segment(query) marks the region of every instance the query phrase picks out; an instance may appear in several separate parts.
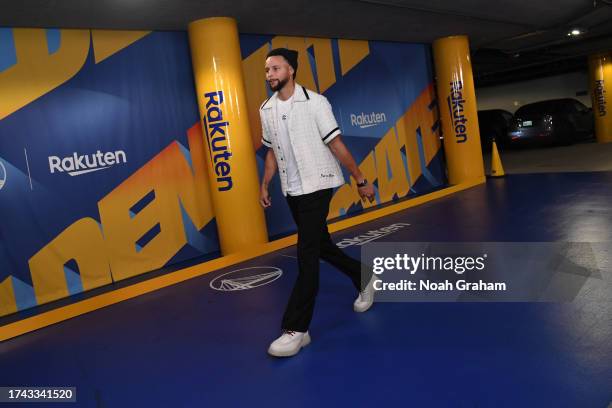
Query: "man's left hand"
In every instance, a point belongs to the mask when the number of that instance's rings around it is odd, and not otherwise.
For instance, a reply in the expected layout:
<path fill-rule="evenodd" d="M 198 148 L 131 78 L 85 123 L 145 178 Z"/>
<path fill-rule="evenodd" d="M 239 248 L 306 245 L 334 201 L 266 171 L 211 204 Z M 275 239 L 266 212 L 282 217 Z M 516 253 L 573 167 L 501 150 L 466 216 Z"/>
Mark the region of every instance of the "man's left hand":
<path fill-rule="evenodd" d="M 373 202 L 375 198 L 375 194 L 374 187 L 372 184 L 368 183 L 367 185 L 358 188 L 358 192 L 360 196 L 362 201 L 365 202 L 366 197 L 367 198 L 371 204 Z"/>

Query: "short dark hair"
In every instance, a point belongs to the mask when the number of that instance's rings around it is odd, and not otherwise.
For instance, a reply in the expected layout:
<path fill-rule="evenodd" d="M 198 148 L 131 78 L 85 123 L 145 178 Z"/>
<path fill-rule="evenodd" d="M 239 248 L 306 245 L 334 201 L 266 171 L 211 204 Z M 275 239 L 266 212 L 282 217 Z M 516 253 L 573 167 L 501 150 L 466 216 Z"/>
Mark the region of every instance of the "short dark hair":
<path fill-rule="evenodd" d="M 282 56 L 287 62 L 294 70 L 293 79 L 295 79 L 297 73 L 298 65 L 298 51 L 292 50 L 285 48 L 277 48 L 272 50 L 267 54 L 266 58 L 273 56 Z"/>

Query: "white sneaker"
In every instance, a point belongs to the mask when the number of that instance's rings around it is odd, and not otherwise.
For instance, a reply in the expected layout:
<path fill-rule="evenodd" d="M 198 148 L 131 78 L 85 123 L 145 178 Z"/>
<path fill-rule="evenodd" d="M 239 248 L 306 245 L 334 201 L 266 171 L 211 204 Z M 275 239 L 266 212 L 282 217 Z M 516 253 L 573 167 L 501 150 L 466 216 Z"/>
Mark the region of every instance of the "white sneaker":
<path fill-rule="evenodd" d="M 353 308 L 355 312 L 364 312 L 368 310 L 373 304 L 375 291 L 374 287 L 374 283 L 378 280 L 376 274 L 373 274 L 369 282 L 364 289 L 360 293 L 356 300 L 354 301 Z"/>
<path fill-rule="evenodd" d="M 270 344 L 268 351 L 269 354 L 276 357 L 288 357 L 296 355 L 302 348 L 310 344 L 311 340 L 310 336 L 308 332 L 284 331 L 280 337 Z"/>

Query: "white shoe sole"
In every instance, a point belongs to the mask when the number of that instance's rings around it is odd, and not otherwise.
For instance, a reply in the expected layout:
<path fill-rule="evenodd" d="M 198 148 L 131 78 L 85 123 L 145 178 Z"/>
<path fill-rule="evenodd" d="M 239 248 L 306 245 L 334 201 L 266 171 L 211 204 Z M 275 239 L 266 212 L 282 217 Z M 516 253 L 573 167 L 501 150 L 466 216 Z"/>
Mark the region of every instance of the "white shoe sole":
<path fill-rule="evenodd" d="M 275 351 L 270 348 L 268 350 L 268 354 L 269 354 L 275 357 L 290 357 L 296 355 L 301 349 L 301 348 L 305 347 L 311 343 L 311 339 L 309 333 L 307 333 L 303 338 L 301 343 L 300 346 L 295 349 L 291 350 L 283 351 Z"/>
<path fill-rule="evenodd" d="M 353 306 L 353 310 L 356 312 L 361 313 L 365 312 L 370 309 L 374 302 L 373 298 L 372 301 L 368 303 L 363 306 L 357 306 L 354 302 Z M 377 280 L 376 275 L 372 275 L 372 276 L 369 283 L 368 281 L 368 287 L 373 285 L 376 280 Z M 371 295 L 374 296 L 374 293 Z"/>
<path fill-rule="evenodd" d="M 361 313 L 365 312 L 371 308 L 373 304 L 373 301 L 366 306 L 359 306 L 353 305 L 353 308 L 355 312 Z"/>

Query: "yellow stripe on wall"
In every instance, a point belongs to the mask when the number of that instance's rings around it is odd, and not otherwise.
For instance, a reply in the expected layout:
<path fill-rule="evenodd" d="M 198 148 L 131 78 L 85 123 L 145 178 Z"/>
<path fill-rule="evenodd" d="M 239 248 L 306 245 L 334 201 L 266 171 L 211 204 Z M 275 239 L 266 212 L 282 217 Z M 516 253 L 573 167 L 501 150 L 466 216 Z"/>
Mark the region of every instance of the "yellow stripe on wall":
<path fill-rule="evenodd" d="M 368 41 L 356 40 L 349 40 L 339 39 L 338 41 L 340 61 L 341 69 L 341 73 L 343 76 L 368 55 L 369 55 L 369 45 Z"/>
<path fill-rule="evenodd" d="M 0 283 L 0 299 L 2 299 L 2 302 L 0 302 L 0 315 L 5 315 L 17 312 L 17 307 L 12 281 L 12 276 L 8 276 L 5 280 Z"/>
<path fill-rule="evenodd" d="M 152 31 L 131 31 L 109 30 L 91 30 L 92 39 L 95 61 L 96 64 L 101 62 L 121 50 L 125 48 L 149 34 Z"/>

